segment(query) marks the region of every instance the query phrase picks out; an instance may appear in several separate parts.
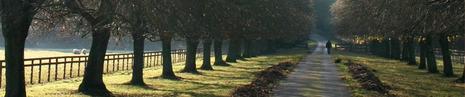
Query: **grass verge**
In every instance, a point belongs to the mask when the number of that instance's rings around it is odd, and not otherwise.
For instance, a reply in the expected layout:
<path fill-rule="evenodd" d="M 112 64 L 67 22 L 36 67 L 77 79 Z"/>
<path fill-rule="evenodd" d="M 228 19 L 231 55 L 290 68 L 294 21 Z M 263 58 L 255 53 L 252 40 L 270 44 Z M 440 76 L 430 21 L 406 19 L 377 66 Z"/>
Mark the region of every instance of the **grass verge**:
<path fill-rule="evenodd" d="M 145 82 L 149 85 L 147 87 L 143 87 L 124 85 L 131 79 L 131 72 L 129 71 L 118 72 L 113 74 L 104 75 L 104 80 L 109 90 L 113 92 L 117 96 L 124 96 L 137 97 L 146 96 L 153 97 L 151 96 L 160 97 L 225 97 L 229 96 L 234 88 L 250 83 L 255 77 L 253 75 L 258 72 L 275 64 L 285 61 L 294 62 L 298 62 L 305 54 L 305 50 L 301 49 L 297 50 L 294 49 L 275 54 L 263 56 L 247 59 L 247 61 L 240 61 L 237 63 L 231 63 L 232 66 L 224 67 L 218 66 L 214 66 L 215 71 L 208 71 L 198 70 L 202 73 L 200 74 L 176 73 L 178 76 L 184 78 L 180 81 L 174 80 L 159 79 L 158 77 L 161 73 L 160 67 L 148 68 L 144 69 Z M 33 97 L 55 96 L 64 97 L 84 97 L 88 96 L 77 92 L 77 89 L 83 78 L 75 78 L 71 79 L 35 85 L 31 85 L 27 87 L 27 95 Z M 177 64 L 173 67 L 175 71 L 179 71 L 183 68 L 183 64 Z M 1 90 L 0 95 L 4 95 L 4 90 Z M 197 64 L 200 68 L 200 59 Z"/>
<path fill-rule="evenodd" d="M 381 97 L 385 96 L 376 92 L 362 89 L 358 82 L 350 76 L 348 67 L 341 64 L 350 59 L 355 63 L 365 64 L 369 69 L 373 70 L 376 75 L 382 82 L 391 87 L 390 93 L 395 95 L 399 97 L 463 97 L 465 94 L 465 84 L 457 84 L 452 82 L 457 78 L 455 77 L 444 77 L 440 74 L 429 74 L 424 70 L 420 70 L 415 66 L 410 66 L 403 62 L 395 60 L 391 60 L 375 56 L 344 52 L 337 51 L 334 55 L 335 59 L 339 58 L 344 60 L 342 63 L 338 64 L 339 69 L 341 73 L 343 73 L 342 77 L 350 87 L 353 97 Z M 463 65 L 454 65 L 455 74 L 461 74 L 463 69 Z M 438 68 L 442 70 L 442 62 L 438 60 Z"/>

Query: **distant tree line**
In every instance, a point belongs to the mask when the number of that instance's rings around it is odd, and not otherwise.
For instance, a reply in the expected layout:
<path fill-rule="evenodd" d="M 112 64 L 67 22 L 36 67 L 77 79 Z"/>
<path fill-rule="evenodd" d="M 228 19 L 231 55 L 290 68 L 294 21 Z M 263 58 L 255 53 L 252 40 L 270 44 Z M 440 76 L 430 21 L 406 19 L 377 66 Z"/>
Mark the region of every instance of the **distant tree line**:
<path fill-rule="evenodd" d="M 195 58 L 199 43 L 203 42 L 203 63 L 200 69 L 209 70 L 214 70 L 210 58 L 210 53 L 213 45 L 214 58 L 214 66 L 228 66 L 228 62 L 234 62 L 241 59 L 253 57 L 264 54 L 272 53 L 281 48 L 290 48 L 300 44 L 306 44 L 310 32 L 313 26 L 312 0 L 202 0 L 198 1 L 190 0 L 0 0 L 0 10 L 1 28 L 5 42 L 6 80 L 6 97 L 25 97 L 24 64 L 24 52 L 25 40 L 30 32 L 41 32 L 37 35 L 56 30 L 82 36 L 90 35 L 92 39 L 89 57 L 83 80 L 79 87 L 78 92 L 94 96 L 109 96 L 113 95 L 106 87 L 102 79 L 103 67 L 106 52 L 110 36 L 131 36 L 133 41 L 134 57 L 132 79 L 128 82 L 132 85 L 145 85 L 143 78 L 144 54 L 143 56 L 145 40 L 162 41 L 162 73 L 161 78 L 170 79 L 178 79 L 173 70 L 171 59 L 171 44 L 174 39 L 180 39 L 185 40 L 187 53 L 185 67 L 181 72 L 198 74 Z M 226 61 L 222 57 L 222 45 L 224 41 L 229 41 Z"/>
<path fill-rule="evenodd" d="M 338 0 L 332 7 L 332 12 L 334 16 L 333 20 L 338 34 L 345 38 L 362 40 L 369 45 L 370 52 L 376 55 L 404 61 L 411 65 L 418 65 L 418 69 L 425 69 L 430 73 L 439 73 L 433 44 L 439 44 L 442 55 L 443 64 L 444 68 L 442 70 L 444 76 L 450 77 L 454 76 L 453 62 L 451 60 L 451 47 L 452 41 L 459 40 L 464 38 L 464 5 L 464 0 L 402 0 L 398 1 L 394 0 Z M 456 81 L 461 82 L 465 82 L 465 69 L 464 74 Z M 456 46 L 463 46 L 458 48 L 463 48 L 464 44 L 453 44 Z M 419 53 L 419 65 L 417 62 L 417 53 Z M 419 48 L 419 52 L 415 51 Z"/>

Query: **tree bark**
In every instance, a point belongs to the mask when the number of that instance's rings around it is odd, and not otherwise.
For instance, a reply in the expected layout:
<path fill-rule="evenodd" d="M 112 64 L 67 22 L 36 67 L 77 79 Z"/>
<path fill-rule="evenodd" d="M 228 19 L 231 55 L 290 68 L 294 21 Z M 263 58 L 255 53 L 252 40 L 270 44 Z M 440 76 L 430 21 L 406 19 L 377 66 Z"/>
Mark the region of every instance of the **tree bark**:
<path fill-rule="evenodd" d="M 24 53 L 25 41 L 28 34 L 30 25 L 35 14 L 34 9 L 31 5 L 26 5 L 30 2 L 23 2 L 19 0 L 8 0 L 4 1 L 0 1 L 0 3 L 5 3 L 0 8 L 5 12 L 1 15 L 1 20 L 3 36 L 5 41 L 5 51 L 6 75 L 5 73 L 6 78 L 6 82 L 5 97 L 26 97 L 25 87 L 24 64 Z"/>
<path fill-rule="evenodd" d="M 244 44 L 244 40 L 243 39 L 239 39 L 238 42 L 236 49 L 235 47 L 236 51 L 237 54 L 236 55 L 237 58 L 235 59 L 244 60 L 245 60 L 245 57 L 243 56 L 244 48 L 243 50 Z"/>
<path fill-rule="evenodd" d="M 430 35 L 429 34 L 426 38 L 426 54 L 427 62 L 428 72 L 431 73 L 438 73 L 436 60 L 433 48 L 433 37 Z"/>
<path fill-rule="evenodd" d="M 388 39 L 390 38 L 385 38 L 383 42 L 384 46 L 384 52 L 385 50 L 384 55 L 383 57 L 387 58 L 391 58 L 391 50 L 392 52 L 391 48 L 392 50 L 391 44 L 391 40 Z"/>
<path fill-rule="evenodd" d="M 265 49 L 264 47 L 265 50 L 264 53 L 267 54 L 275 53 L 276 51 L 275 46 L 273 45 L 277 45 L 276 42 L 275 42 L 272 40 L 268 40 L 264 42 L 265 44 L 264 45 Z"/>
<path fill-rule="evenodd" d="M 106 87 L 103 81 L 102 74 L 103 76 L 103 66 L 107 48 L 108 43 L 110 36 L 110 29 L 108 28 L 101 28 L 100 30 L 96 30 L 96 31 L 92 33 L 92 44 L 91 49 L 89 55 L 89 59 L 87 63 L 87 67 L 85 69 L 84 77 L 82 82 L 79 87 L 79 91 L 85 94 L 91 95 L 94 96 L 111 96 L 113 95 Z"/>
<path fill-rule="evenodd" d="M 186 60 L 184 70 L 183 68 L 182 72 L 189 73 L 198 73 L 197 69 L 196 68 L 196 55 L 197 49 L 199 42 L 199 40 L 195 38 L 187 38 L 186 43 L 187 46 L 186 47 L 187 52 L 186 55 Z"/>
<path fill-rule="evenodd" d="M 449 41 L 447 35 L 443 33 L 438 36 L 440 36 L 439 40 L 440 42 L 443 61 L 443 67 L 444 65 L 443 71 L 445 76 L 449 77 L 454 76 L 453 67 L 451 57 L 451 53 L 449 45 Z"/>
<path fill-rule="evenodd" d="M 213 70 L 211 63 L 211 53 L 212 43 L 212 39 L 205 39 L 203 43 L 203 63 L 201 67 L 202 70 Z"/>
<path fill-rule="evenodd" d="M 103 76 L 103 66 L 107 48 L 110 36 L 110 31 L 111 29 L 109 24 L 113 23 L 113 18 L 115 15 L 116 4 L 110 0 L 101 0 L 99 7 L 96 13 L 98 13 L 97 15 L 87 11 L 84 7 L 83 9 L 82 6 L 77 0 L 66 0 L 64 3 L 67 8 L 74 14 L 78 14 L 84 18 L 92 27 L 92 42 L 91 49 L 89 55 L 89 59 L 87 63 L 87 67 L 85 69 L 84 77 L 82 82 L 79 87 L 78 91 L 88 95 L 95 96 L 114 96 L 106 87 L 103 81 L 102 74 Z"/>
<path fill-rule="evenodd" d="M 251 42 L 253 42 L 247 39 L 245 40 L 243 46 L 244 44 L 243 49 L 243 58 L 251 58 L 252 56 L 252 47 Z"/>
<path fill-rule="evenodd" d="M 258 49 L 256 42 L 258 41 L 254 40 L 251 40 L 249 46 L 250 44 L 249 49 L 250 57 L 254 57 L 258 56 L 258 51 L 257 47 Z M 306 48 L 308 48 L 307 46 Z"/>
<path fill-rule="evenodd" d="M 167 32 L 163 32 L 161 37 L 162 47 L 162 67 L 163 65 L 162 73 L 161 77 L 165 79 L 178 79 L 173 71 L 172 65 L 171 50 L 172 33 Z"/>
<path fill-rule="evenodd" d="M 416 53 L 415 49 L 415 45 L 414 41 L 415 42 L 413 37 L 408 37 L 407 40 L 406 49 L 407 47 L 406 51 L 407 49 L 406 53 L 407 53 L 406 55 L 408 64 L 411 65 L 415 65 L 417 64 L 416 60 L 416 56 L 415 51 Z"/>
<path fill-rule="evenodd" d="M 398 60 L 402 59 L 401 58 L 401 53 L 400 40 L 397 38 L 392 38 L 391 41 L 391 58 Z"/>
<path fill-rule="evenodd" d="M 381 56 L 383 55 L 379 52 L 381 51 L 380 46 L 380 42 L 377 40 L 371 40 L 369 46 L 370 44 L 370 48 L 369 48 L 371 53 L 377 56 Z"/>
<path fill-rule="evenodd" d="M 425 40 L 422 39 L 419 44 L 420 44 L 420 63 L 418 68 L 421 69 L 426 69 L 427 64 L 426 61 L 427 60 L 426 57 L 426 52 L 427 48 L 426 50 L 427 46 L 426 48 Z"/>
<path fill-rule="evenodd" d="M 144 61 L 144 38 L 141 32 L 133 32 L 132 35 L 134 44 L 133 45 L 134 50 L 132 51 L 134 52 L 133 65 L 132 80 L 131 78 L 130 84 L 135 85 L 139 85 L 144 86 L 146 85 L 143 79 L 143 75 Z"/>
<path fill-rule="evenodd" d="M 239 55 L 237 55 L 239 51 L 238 50 L 237 48 L 241 47 L 240 46 L 240 40 L 236 38 L 231 38 L 230 41 L 228 49 L 228 54 L 226 60 L 226 62 L 237 62 L 238 56 Z"/>
<path fill-rule="evenodd" d="M 408 61 L 409 59 L 409 54 L 408 56 L 409 52 L 408 50 L 409 48 L 408 47 L 409 43 L 408 45 L 408 40 L 406 40 L 402 42 L 402 50 L 401 57 L 401 61 Z"/>
<path fill-rule="evenodd" d="M 227 66 L 227 64 L 223 59 L 223 54 L 222 50 L 223 40 L 220 38 L 215 38 L 214 41 L 214 52 L 215 60 L 214 65 L 223 66 Z"/>
<path fill-rule="evenodd" d="M 130 17 L 134 19 L 132 24 L 132 28 L 133 48 L 133 54 L 134 52 L 133 59 L 133 64 L 132 69 L 133 67 L 132 78 L 129 84 L 141 86 L 145 86 L 146 85 L 143 79 L 144 58 L 144 46 L 145 37 L 143 36 L 146 31 L 145 26 L 147 25 L 143 22 L 145 21 L 143 16 L 141 16 L 142 12 L 139 10 L 143 10 L 143 2 L 136 0 L 132 2 L 133 4 Z"/>

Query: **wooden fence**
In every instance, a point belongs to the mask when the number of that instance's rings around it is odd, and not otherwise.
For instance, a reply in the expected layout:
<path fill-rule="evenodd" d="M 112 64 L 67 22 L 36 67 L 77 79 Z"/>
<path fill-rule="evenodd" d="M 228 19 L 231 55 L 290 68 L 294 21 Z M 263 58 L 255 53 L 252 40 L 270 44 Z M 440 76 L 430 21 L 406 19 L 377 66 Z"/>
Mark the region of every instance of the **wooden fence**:
<path fill-rule="evenodd" d="M 84 70 L 87 65 L 88 56 L 62 56 L 60 57 L 55 57 L 33 58 L 29 58 L 24 60 L 25 66 L 25 78 L 26 84 L 35 84 L 56 81 L 60 80 L 73 78 L 80 77 L 84 74 Z M 104 67 L 104 74 L 114 73 L 118 71 L 131 70 L 133 61 L 133 53 L 123 53 L 121 54 L 108 54 L 105 56 Z M 144 68 L 152 67 L 156 66 L 160 66 L 162 63 L 161 51 L 154 52 L 145 52 L 144 55 L 145 61 Z M 172 58 L 172 63 L 182 62 L 185 60 L 186 50 L 181 49 L 179 50 L 171 50 Z M 0 74 L 0 88 L 4 87 L 5 83 L 5 61 L 0 59 L 0 67 L 1 65 Z M 201 57 L 202 53 L 200 49 L 196 55 L 197 57 Z"/>
<path fill-rule="evenodd" d="M 365 45 L 361 45 L 343 44 L 336 44 L 336 47 L 334 47 L 338 50 L 344 50 L 354 52 L 361 53 L 365 53 L 370 54 L 369 49 L 369 47 Z M 457 63 L 464 64 L 465 64 L 465 51 L 457 50 L 451 50 L 451 57 L 452 61 Z M 434 49 L 435 54 L 437 58 L 441 58 L 442 57 L 442 53 L 441 53 L 440 49 Z M 419 56 L 419 51 L 416 52 L 417 56 Z"/>
<path fill-rule="evenodd" d="M 462 63 L 460 64 L 465 64 L 465 51 L 455 50 L 451 50 L 451 58 L 453 62 Z M 435 52 L 436 57 L 441 58 L 442 58 L 442 51 L 441 53 L 440 49 L 436 49 L 434 50 Z"/>
<path fill-rule="evenodd" d="M 364 53 L 369 53 L 369 49 L 367 45 L 361 45 L 345 44 L 335 44 L 335 49 L 340 50 L 344 50 L 353 52 Z"/>

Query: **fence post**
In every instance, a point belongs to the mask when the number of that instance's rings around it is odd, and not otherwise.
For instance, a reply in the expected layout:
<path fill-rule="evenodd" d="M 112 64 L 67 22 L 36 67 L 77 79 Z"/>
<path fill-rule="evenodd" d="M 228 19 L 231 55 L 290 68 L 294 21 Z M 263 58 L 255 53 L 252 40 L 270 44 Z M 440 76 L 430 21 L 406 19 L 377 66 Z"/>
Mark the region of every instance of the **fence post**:
<path fill-rule="evenodd" d="M 58 63 L 59 61 L 57 57 L 55 60 L 55 81 L 59 79 L 57 78 L 58 76 Z"/>
<path fill-rule="evenodd" d="M 72 71 L 73 69 L 74 57 L 71 57 L 71 62 L 70 66 L 71 64 L 70 69 L 69 78 L 70 78 L 74 77 L 72 75 L 73 72 Z"/>
<path fill-rule="evenodd" d="M 51 73 L 50 75 L 51 71 L 51 62 L 52 64 L 51 58 L 49 58 L 48 63 L 48 69 L 47 82 L 50 82 L 50 77 Z"/>
<path fill-rule="evenodd" d="M 115 70 L 115 55 L 112 55 L 112 62 L 113 60 L 112 67 L 112 72 L 116 71 Z"/>
<path fill-rule="evenodd" d="M 149 66 L 148 63 L 147 58 L 148 60 L 147 56 L 148 56 L 145 52 L 143 55 L 144 59 L 144 63 L 146 63 L 143 65 L 148 66 Z"/>
<path fill-rule="evenodd" d="M 146 53 L 147 55 L 147 59 L 143 61 L 147 61 L 147 64 L 145 64 L 149 67 L 152 67 L 152 63 L 154 62 L 151 62 L 152 56 L 152 54 L 150 53 Z"/>
<path fill-rule="evenodd" d="M 159 65 L 159 57 L 158 53 L 155 53 L 156 56 L 155 59 L 156 64 L 154 65 Z"/>
<path fill-rule="evenodd" d="M 66 79 L 66 66 L 67 58 L 64 58 L 64 63 L 63 61 L 64 65 L 64 69 L 63 72 L 64 70 L 63 75 L 63 79 Z"/>
<path fill-rule="evenodd" d="M 34 71 L 33 73 L 34 69 L 33 71 L 33 65 L 31 65 L 31 70 L 30 79 L 30 83 L 33 84 L 33 75 Z M 31 64 L 34 64 L 34 60 L 33 61 L 32 59 Z"/>
<path fill-rule="evenodd" d="M 108 56 L 105 57 L 107 58 L 103 61 L 106 61 L 107 65 L 106 63 L 106 73 L 110 72 L 109 71 L 109 65 L 110 59 L 109 61 L 110 57 Z"/>
<path fill-rule="evenodd" d="M 39 70 L 38 79 L 38 83 L 41 83 L 41 77 L 42 63 L 42 59 L 39 59 Z"/>
<path fill-rule="evenodd" d="M 78 69 L 77 76 L 80 76 L 80 72 L 81 64 L 81 57 L 78 57 Z"/>
<path fill-rule="evenodd" d="M 120 55 L 123 57 L 119 59 L 122 60 L 122 69 L 120 70 L 126 70 L 124 68 L 126 64 L 125 63 L 125 55 Z"/>
<path fill-rule="evenodd" d="M 127 58 L 127 64 L 126 62 L 127 66 L 126 64 L 127 68 L 126 66 L 127 70 L 129 70 L 130 65 L 129 67 L 130 63 L 130 55 L 132 54 L 127 54 L 126 60 Z"/>

